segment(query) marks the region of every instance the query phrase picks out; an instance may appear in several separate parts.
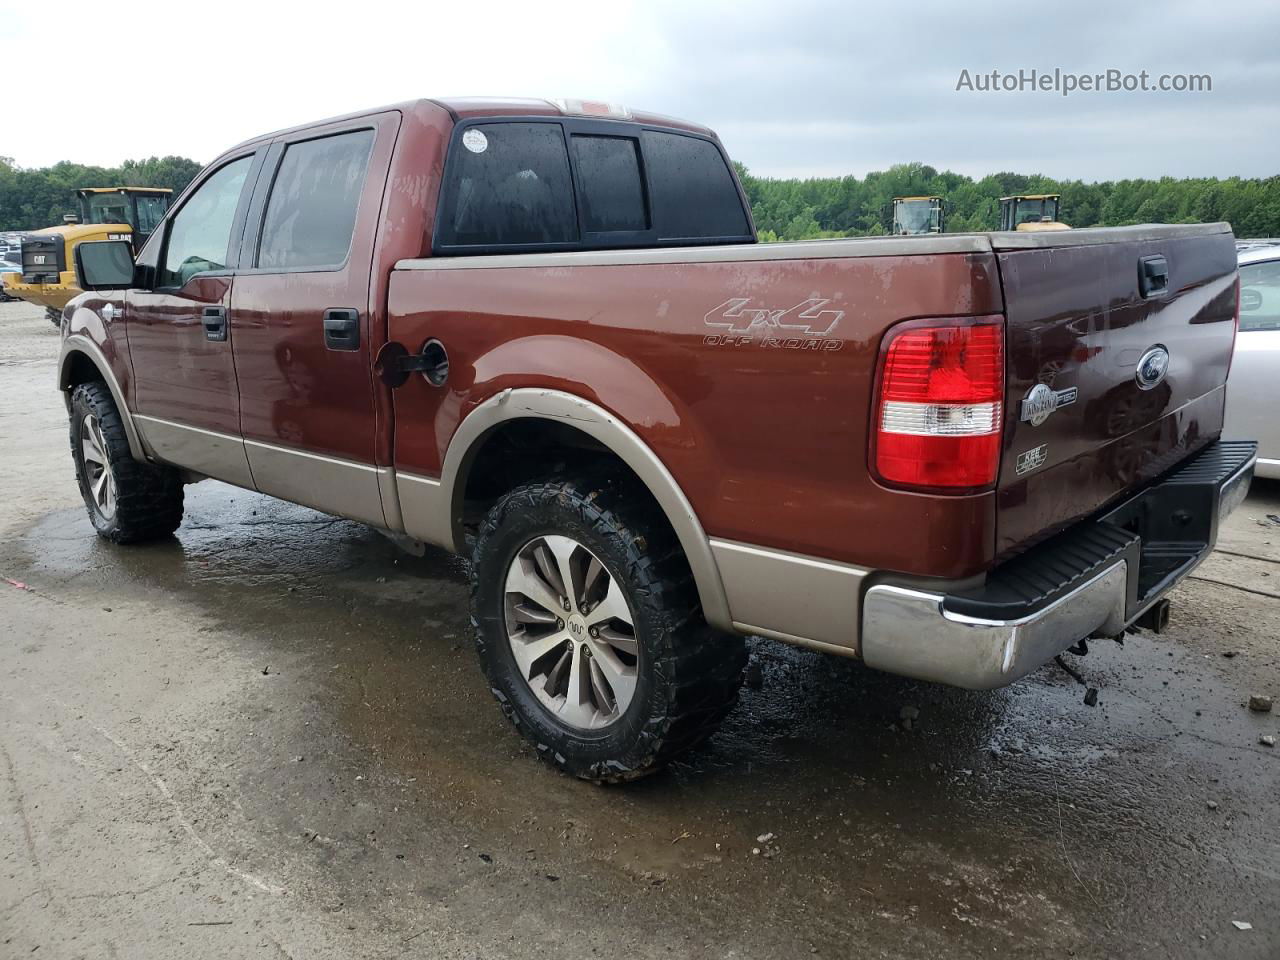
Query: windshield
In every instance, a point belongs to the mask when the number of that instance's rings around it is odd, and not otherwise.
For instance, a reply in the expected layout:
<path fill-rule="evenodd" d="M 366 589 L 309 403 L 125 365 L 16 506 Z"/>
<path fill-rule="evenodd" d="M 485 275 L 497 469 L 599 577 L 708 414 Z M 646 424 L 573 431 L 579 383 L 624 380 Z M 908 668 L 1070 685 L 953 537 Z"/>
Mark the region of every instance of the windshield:
<path fill-rule="evenodd" d="M 1242 265 L 1239 269 L 1241 289 L 1239 331 L 1280 330 L 1280 259 L 1257 263 Z"/>
<path fill-rule="evenodd" d="M 894 234 L 920 234 L 939 231 L 939 209 L 933 201 L 923 200 L 921 201 L 903 201 L 895 204 L 895 215 Z"/>
<path fill-rule="evenodd" d="M 168 204 L 168 196 L 137 195 L 136 200 L 138 221 L 136 227 L 137 231 L 142 234 L 150 234 L 156 229 L 167 210 Z"/>
<path fill-rule="evenodd" d="M 89 218 L 87 222 L 97 224 L 128 224 L 130 220 L 128 208 L 129 200 L 127 196 L 117 193 L 108 193 L 104 194 L 91 194 L 88 199 Z"/>
<path fill-rule="evenodd" d="M 1018 201 L 1015 210 L 1014 225 L 1038 222 L 1046 219 L 1052 221 L 1057 221 L 1057 204 L 1055 200 L 1039 199 L 1025 199 Z"/>

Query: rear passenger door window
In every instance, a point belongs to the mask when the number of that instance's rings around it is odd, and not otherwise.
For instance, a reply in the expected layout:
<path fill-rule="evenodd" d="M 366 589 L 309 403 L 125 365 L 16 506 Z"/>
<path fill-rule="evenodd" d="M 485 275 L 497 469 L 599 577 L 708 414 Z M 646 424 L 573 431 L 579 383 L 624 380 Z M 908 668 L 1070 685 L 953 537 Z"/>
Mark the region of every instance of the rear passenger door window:
<path fill-rule="evenodd" d="M 647 231 L 649 226 L 637 140 L 633 138 L 579 135 L 573 135 L 572 141 L 580 185 L 580 197 L 584 231 L 590 233 Z"/>
<path fill-rule="evenodd" d="M 360 196 L 363 190 L 375 133 L 371 130 L 362 130 L 295 143 L 286 148 L 273 183 L 264 218 L 256 263 L 259 268 L 273 270 L 338 268 L 346 262 L 352 240 Z"/>
<path fill-rule="evenodd" d="M 466 129 L 451 156 L 443 194 L 444 221 L 439 225 L 439 240 L 443 246 L 495 247 L 575 243 L 578 239 L 578 225 L 568 158 L 562 128 L 559 123 L 510 122 L 473 125 Z"/>
<path fill-rule="evenodd" d="M 746 237 L 750 231 L 735 181 L 721 152 L 712 142 L 690 136 L 647 130 L 642 133 L 645 161 L 649 176 L 653 215 L 662 240 L 707 239 L 734 239 Z"/>

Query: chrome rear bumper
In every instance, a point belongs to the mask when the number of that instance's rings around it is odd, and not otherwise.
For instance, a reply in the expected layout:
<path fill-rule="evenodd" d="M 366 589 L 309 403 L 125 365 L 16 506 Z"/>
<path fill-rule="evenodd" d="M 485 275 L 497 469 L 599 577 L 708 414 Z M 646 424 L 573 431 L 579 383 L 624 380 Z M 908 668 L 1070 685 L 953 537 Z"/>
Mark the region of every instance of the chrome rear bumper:
<path fill-rule="evenodd" d="M 1113 636 L 1124 630 L 1127 589 L 1127 564 L 1121 560 L 1072 592 L 1032 615 L 1016 620 L 984 620 L 945 610 L 945 596 L 889 585 L 875 585 L 867 591 L 863 604 L 862 658 L 869 666 L 892 673 L 973 689 L 990 689 L 1009 684 L 1033 671 L 1083 637 L 1099 633 Z"/>
<path fill-rule="evenodd" d="M 1162 598 L 1213 550 L 1220 522 L 1245 499 L 1255 467 L 1255 443 L 1213 443 L 1164 478 L 1101 517 L 1077 526 L 992 573 L 984 590 L 957 593 L 933 592 L 882 582 L 867 588 L 862 601 L 861 657 L 870 666 L 892 673 L 974 689 L 991 689 L 1011 683 L 1033 671 L 1082 638 L 1116 636 Z M 1085 556 L 1085 565 L 1072 570 L 1072 558 Z M 1007 616 L 981 616 L 984 611 L 1005 611 Z M 1049 581 L 1065 570 L 1056 585 Z"/>

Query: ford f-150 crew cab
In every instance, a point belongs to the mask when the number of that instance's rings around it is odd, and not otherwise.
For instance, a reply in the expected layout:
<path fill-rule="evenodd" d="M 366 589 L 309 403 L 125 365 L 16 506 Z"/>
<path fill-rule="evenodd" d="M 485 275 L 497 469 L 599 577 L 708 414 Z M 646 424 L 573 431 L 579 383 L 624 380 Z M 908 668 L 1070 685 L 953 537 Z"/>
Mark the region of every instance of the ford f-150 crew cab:
<path fill-rule="evenodd" d="M 380 527 L 408 546 L 431 544 L 471 557 L 478 656 L 503 711 L 548 761 L 583 778 L 618 781 L 646 773 L 707 737 L 737 700 L 747 634 L 863 659 L 871 668 L 978 689 L 1011 683 L 1080 641 L 1163 620 L 1167 592 L 1213 548 L 1220 519 L 1246 495 L 1255 445 L 1219 441 L 1238 308 L 1234 240 L 1226 224 L 881 238 L 757 245 L 747 200 L 717 137 L 705 127 L 596 103 L 459 100 L 420 100 L 260 137 L 224 153 L 191 183 L 135 260 L 126 243 L 81 244 L 75 257 L 84 293 L 63 312 L 59 385 L 67 397 L 75 470 L 95 529 L 118 544 L 171 535 L 182 521 L 184 484 L 209 477 Z"/>

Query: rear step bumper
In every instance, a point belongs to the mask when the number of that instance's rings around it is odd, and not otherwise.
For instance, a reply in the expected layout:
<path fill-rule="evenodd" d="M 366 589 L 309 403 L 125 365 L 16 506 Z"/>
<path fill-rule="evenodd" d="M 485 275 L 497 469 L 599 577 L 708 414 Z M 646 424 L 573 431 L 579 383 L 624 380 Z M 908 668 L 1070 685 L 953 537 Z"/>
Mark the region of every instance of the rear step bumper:
<path fill-rule="evenodd" d="M 1119 635 L 1202 561 L 1216 544 L 1219 523 L 1247 497 L 1258 449 L 1253 441 L 1216 441 L 1125 502 L 1068 529 L 992 571 L 981 588 L 941 594 L 883 583 L 870 587 L 864 596 L 861 653 L 867 665 L 893 673 L 974 689 L 989 689 L 1006 685 L 1031 672 L 1082 638 Z"/>

